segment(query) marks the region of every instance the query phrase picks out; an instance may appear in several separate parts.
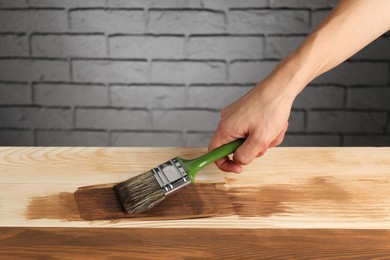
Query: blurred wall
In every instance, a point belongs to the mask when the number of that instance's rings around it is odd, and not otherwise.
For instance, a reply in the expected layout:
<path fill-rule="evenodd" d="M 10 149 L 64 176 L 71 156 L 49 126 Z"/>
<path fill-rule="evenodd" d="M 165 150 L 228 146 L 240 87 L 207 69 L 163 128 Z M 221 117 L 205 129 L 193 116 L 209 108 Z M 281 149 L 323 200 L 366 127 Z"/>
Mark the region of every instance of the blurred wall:
<path fill-rule="evenodd" d="M 0 145 L 79 146 L 206 146 L 218 122 L 220 109 L 237 99 L 270 72 L 279 61 L 298 45 L 329 11 L 336 1 L 318 0 L 313 1 L 293 0 L 142 0 L 0 0 Z M 312 82 L 296 100 L 290 119 L 290 127 L 283 146 L 381 146 L 390 145 L 390 35 L 385 35 L 343 64 Z"/>

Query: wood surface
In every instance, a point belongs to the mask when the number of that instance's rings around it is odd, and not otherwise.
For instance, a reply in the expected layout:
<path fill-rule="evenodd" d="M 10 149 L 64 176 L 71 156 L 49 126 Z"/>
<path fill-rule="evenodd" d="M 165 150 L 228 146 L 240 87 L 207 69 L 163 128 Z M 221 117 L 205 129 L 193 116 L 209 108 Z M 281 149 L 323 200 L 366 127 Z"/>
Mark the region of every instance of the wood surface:
<path fill-rule="evenodd" d="M 187 256 L 217 258 L 221 256 L 252 258 L 257 255 L 267 257 L 299 257 L 308 258 L 319 257 L 340 259 L 360 257 L 381 258 L 389 254 L 390 236 L 390 148 L 275 148 L 245 168 L 243 174 L 221 173 L 213 164 L 198 174 L 197 183 L 170 197 L 154 209 L 141 215 L 131 216 L 125 214 L 112 192 L 112 185 L 144 172 L 173 157 L 193 158 L 206 152 L 206 148 L 108 148 L 4 147 L 0 149 L 0 257 L 45 257 L 56 251 L 60 257 L 71 257 L 77 254 L 92 258 L 123 257 L 130 252 L 136 258 L 157 258 L 166 254 L 183 258 Z"/>
<path fill-rule="evenodd" d="M 384 230 L 364 230 L 294 229 L 142 229 L 137 228 L 129 229 L 118 229 L 106 228 L 102 229 L 86 228 L 37 228 L 0 228 L 0 259 L 95 259 L 217 259 L 388 259 L 390 254 L 390 231 Z"/>

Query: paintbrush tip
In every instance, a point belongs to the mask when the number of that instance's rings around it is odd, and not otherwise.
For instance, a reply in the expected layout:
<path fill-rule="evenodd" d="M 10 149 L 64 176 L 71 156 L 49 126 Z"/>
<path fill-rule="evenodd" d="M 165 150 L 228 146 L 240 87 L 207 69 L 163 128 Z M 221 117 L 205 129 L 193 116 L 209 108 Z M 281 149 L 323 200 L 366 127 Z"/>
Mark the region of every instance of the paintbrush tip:
<path fill-rule="evenodd" d="M 165 199 L 165 194 L 154 176 L 153 171 L 149 171 L 129 179 L 114 186 L 114 190 L 117 196 L 123 207 L 128 214 L 137 214 L 150 209 Z"/>

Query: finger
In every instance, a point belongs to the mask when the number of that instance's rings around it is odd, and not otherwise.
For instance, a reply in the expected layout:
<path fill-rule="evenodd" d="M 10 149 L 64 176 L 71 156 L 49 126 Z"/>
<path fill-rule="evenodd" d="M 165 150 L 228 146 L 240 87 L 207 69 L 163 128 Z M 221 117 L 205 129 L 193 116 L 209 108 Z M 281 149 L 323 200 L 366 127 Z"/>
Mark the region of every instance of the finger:
<path fill-rule="evenodd" d="M 216 166 L 219 167 L 225 162 L 229 160 L 230 160 L 228 156 L 226 156 L 222 158 L 215 161 Z"/>
<path fill-rule="evenodd" d="M 233 161 L 241 165 L 246 165 L 250 163 L 260 152 L 266 149 L 266 145 L 262 144 L 261 140 L 254 134 L 250 134 L 248 137 L 240 147 L 234 152 Z"/>
<path fill-rule="evenodd" d="M 236 139 L 234 138 L 228 134 L 223 130 L 222 131 L 220 127 L 218 127 L 213 136 L 210 142 L 208 147 L 208 151 L 211 151 L 223 145 L 233 141 Z"/>
<path fill-rule="evenodd" d="M 219 159 L 214 162 L 219 169 L 225 172 L 228 172 L 241 173 L 242 169 L 242 166 L 238 164 L 233 161 L 227 156 L 226 157 Z"/>
<path fill-rule="evenodd" d="M 220 164 L 218 168 L 225 172 L 229 172 L 240 173 L 242 172 L 242 166 L 229 159 L 230 160 L 226 160 L 221 164 Z"/>
<path fill-rule="evenodd" d="M 257 158 L 263 156 L 267 151 L 267 149 L 261 151 L 260 152 L 256 157 Z"/>
<path fill-rule="evenodd" d="M 279 135 L 270 145 L 269 148 L 271 148 L 277 146 L 281 144 L 285 136 L 285 132 L 284 132 L 280 134 Z"/>
<path fill-rule="evenodd" d="M 227 134 L 223 131 L 219 127 L 214 134 L 214 135 L 212 139 L 209 144 L 208 151 L 211 151 L 223 145 L 235 140 L 236 139 L 232 137 Z M 238 164 L 233 162 L 228 156 L 225 157 L 215 161 L 216 166 L 221 170 L 227 172 L 232 172 L 239 173 L 242 171 L 242 167 Z"/>
<path fill-rule="evenodd" d="M 288 127 L 288 123 L 287 122 L 285 127 L 275 139 L 269 146 L 269 148 L 271 148 L 279 145 L 283 142 L 285 135 L 286 132 Z"/>

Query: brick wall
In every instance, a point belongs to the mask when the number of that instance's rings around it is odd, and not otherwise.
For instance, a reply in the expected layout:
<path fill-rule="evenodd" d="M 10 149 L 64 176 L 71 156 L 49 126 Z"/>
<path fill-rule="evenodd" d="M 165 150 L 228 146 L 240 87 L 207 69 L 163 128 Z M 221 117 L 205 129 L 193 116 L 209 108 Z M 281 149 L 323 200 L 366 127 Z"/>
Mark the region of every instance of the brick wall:
<path fill-rule="evenodd" d="M 207 144 L 218 122 L 220 109 L 239 97 L 271 71 L 278 61 L 296 47 L 337 1 L 326 0 L 125 0 L 0 0 L 0 145 L 85 146 L 202 146 Z M 377 146 L 390 145 L 390 35 L 385 35 L 343 64 L 312 82 L 296 100 L 290 119 L 290 128 L 283 145 L 292 146 L 319 146 L 362 145 Z"/>

